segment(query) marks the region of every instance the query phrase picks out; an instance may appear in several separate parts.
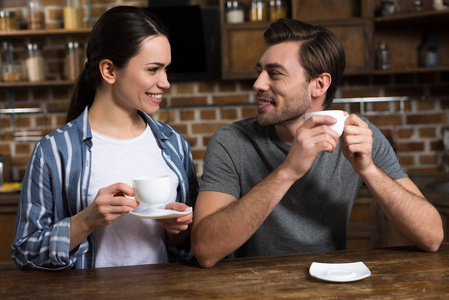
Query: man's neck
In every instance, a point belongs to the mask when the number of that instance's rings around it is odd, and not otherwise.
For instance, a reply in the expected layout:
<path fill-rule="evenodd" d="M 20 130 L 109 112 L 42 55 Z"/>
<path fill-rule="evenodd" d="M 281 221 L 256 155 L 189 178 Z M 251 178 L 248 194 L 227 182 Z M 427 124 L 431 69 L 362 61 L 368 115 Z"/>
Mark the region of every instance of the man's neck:
<path fill-rule="evenodd" d="M 290 123 L 286 125 L 275 125 L 275 131 L 279 139 L 285 143 L 289 145 L 291 145 L 296 135 L 297 130 L 304 122 L 304 116 L 303 116 L 294 122 Z"/>

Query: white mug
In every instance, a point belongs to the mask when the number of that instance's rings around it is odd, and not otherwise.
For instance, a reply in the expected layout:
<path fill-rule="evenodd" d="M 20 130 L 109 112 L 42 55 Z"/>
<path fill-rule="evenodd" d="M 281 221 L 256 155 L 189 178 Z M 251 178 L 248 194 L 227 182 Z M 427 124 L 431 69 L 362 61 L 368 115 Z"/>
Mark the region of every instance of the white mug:
<path fill-rule="evenodd" d="M 133 186 L 135 199 L 142 205 L 146 207 L 159 207 L 164 205 L 171 196 L 171 179 L 169 175 L 164 175 L 162 176 L 149 176 L 137 178 L 133 179 Z"/>
<path fill-rule="evenodd" d="M 344 128 L 344 123 L 346 119 L 350 115 L 344 116 L 344 111 L 340 110 L 326 110 L 324 111 L 319 111 L 308 113 L 305 116 L 305 120 L 308 120 L 311 116 L 316 115 L 328 115 L 336 119 L 337 119 L 337 123 L 333 125 L 329 125 L 329 127 L 336 131 L 340 137 L 343 132 Z"/>

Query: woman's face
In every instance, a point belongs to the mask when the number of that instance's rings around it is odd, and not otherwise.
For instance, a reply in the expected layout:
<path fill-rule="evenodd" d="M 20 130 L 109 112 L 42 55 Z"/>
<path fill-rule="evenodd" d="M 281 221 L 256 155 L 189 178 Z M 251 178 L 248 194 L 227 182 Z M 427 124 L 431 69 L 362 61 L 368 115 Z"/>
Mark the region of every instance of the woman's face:
<path fill-rule="evenodd" d="M 162 100 L 162 93 L 171 86 L 167 79 L 166 67 L 171 63 L 171 53 L 169 41 L 165 36 L 152 36 L 142 41 L 141 46 L 141 50 L 133 57 L 129 61 L 127 66 L 121 69 L 116 70 L 116 79 L 113 88 L 113 95 L 117 104 L 140 110 L 149 114 L 153 114 L 159 110 L 159 106 Z"/>

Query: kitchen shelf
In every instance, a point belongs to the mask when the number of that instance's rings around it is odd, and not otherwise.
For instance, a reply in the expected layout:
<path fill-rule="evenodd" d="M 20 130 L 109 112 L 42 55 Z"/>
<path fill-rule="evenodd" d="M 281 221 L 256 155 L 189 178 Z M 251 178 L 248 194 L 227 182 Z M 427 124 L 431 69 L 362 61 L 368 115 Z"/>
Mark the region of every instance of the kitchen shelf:
<path fill-rule="evenodd" d="M 393 24 L 399 23 L 402 25 L 409 25 L 411 24 L 416 25 L 424 23 L 433 23 L 431 24 L 440 23 L 449 23 L 449 9 L 444 10 L 440 10 L 438 11 L 434 10 L 418 12 L 398 14 L 396 15 L 385 17 L 376 17 L 374 20 L 376 24 Z"/>
<path fill-rule="evenodd" d="M 420 67 L 405 69 L 401 69 L 381 70 L 375 70 L 372 74 L 379 75 L 402 74 L 415 73 L 423 73 L 438 72 L 442 72 L 449 71 L 449 66 L 444 66 L 442 67 Z"/>
<path fill-rule="evenodd" d="M 4 31 L 0 31 L 0 39 L 5 38 L 20 38 L 22 39 L 27 37 L 40 36 L 55 36 L 62 35 L 60 36 L 73 35 L 83 35 L 90 34 L 92 28 L 83 28 L 81 29 L 56 29 L 34 30 L 22 30 Z"/>
<path fill-rule="evenodd" d="M 357 103 L 360 105 L 360 114 L 363 116 L 371 116 L 386 115 L 390 115 L 403 114 L 405 110 L 405 101 L 411 100 L 412 98 L 405 96 L 400 97 L 369 97 L 347 98 L 338 98 L 334 99 L 333 104 Z M 368 111 L 365 106 L 366 103 L 373 103 L 376 102 L 399 102 L 399 110 L 393 111 L 386 111 L 382 112 L 378 111 Z"/>
<path fill-rule="evenodd" d="M 69 80 L 46 80 L 48 81 L 44 81 L 32 82 L 28 81 L 6 82 L 0 82 L 0 88 L 11 88 L 30 87 L 42 87 L 63 86 L 70 86 L 74 84 L 76 82 Z"/>

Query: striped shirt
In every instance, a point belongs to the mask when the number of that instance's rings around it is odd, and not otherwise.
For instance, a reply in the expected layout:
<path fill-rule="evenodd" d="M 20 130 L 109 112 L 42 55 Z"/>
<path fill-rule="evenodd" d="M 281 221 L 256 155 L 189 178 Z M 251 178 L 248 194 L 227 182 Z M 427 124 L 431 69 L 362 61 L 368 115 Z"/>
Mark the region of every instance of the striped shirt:
<path fill-rule="evenodd" d="M 88 107 L 84 111 L 79 117 L 41 139 L 36 145 L 31 156 L 23 181 L 22 191 L 17 214 L 14 240 L 11 250 L 11 255 L 19 269 L 60 270 L 70 268 L 81 269 L 95 266 L 95 244 L 91 234 L 75 249 L 69 252 L 70 240 L 70 218 L 88 206 L 87 200 L 91 170 L 91 162 L 92 134 L 88 118 Z M 163 123 L 155 121 L 144 113 L 140 113 L 152 129 L 161 148 L 163 158 L 179 179 L 177 201 L 194 207 L 198 191 L 198 185 L 190 147 L 185 139 L 178 131 Z M 167 242 L 168 251 L 171 255 L 171 260 L 188 260 L 193 256 L 190 249 L 178 249 Z"/>

